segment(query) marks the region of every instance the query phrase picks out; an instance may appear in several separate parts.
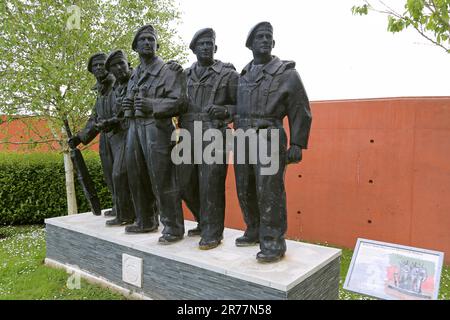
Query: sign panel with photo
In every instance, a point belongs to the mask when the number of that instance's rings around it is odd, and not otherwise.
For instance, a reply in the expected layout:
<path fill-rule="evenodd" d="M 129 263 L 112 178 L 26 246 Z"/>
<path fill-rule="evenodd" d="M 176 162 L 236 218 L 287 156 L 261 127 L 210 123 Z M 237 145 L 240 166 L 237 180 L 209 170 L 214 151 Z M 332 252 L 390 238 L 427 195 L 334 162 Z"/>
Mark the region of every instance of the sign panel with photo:
<path fill-rule="evenodd" d="M 382 299 L 391 300 L 438 300 L 438 295 L 444 254 L 440 252 L 393 244 L 363 239 L 358 240 L 344 286 L 344 289 L 358 293 Z"/>

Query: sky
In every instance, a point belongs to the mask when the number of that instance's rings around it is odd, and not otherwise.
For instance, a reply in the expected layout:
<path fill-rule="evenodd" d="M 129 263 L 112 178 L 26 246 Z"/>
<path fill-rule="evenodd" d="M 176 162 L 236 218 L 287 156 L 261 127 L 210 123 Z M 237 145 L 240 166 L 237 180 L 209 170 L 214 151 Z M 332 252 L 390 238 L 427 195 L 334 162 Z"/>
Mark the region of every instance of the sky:
<path fill-rule="evenodd" d="M 177 28 L 184 42 L 187 46 L 197 30 L 207 27 L 213 27 L 217 33 L 216 42 L 219 48 L 215 58 L 233 63 L 239 72 L 252 58 L 252 52 L 244 46 L 249 29 L 261 21 L 270 21 L 274 27 L 274 37 L 276 45 L 272 53 L 281 59 L 295 61 L 299 72 L 310 99 L 314 101 L 323 100 L 414 96 L 450 96 L 450 54 L 428 42 L 413 30 L 392 34 L 387 31 L 387 16 L 374 12 L 366 16 L 353 16 L 351 11 L 352 6 L 361 4 L 362 0 L 187 0 L 176 0 L 182 13 L 182 22 Z M 384 2 L 400 9 L 406 0 L 385 0 Z M 195 62 L 195 57 L 189 49 L 189 61 L 185 67 Z"/>

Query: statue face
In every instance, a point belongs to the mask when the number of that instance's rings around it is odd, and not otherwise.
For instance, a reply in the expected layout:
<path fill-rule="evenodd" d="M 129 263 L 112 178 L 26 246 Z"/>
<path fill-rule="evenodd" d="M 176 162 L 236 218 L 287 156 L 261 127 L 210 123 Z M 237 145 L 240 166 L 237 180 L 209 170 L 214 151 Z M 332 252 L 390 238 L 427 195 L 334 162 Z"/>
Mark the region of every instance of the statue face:
<path fill-rule="evenodd" d="M 196 54 L 198 60 L 213 60 L 217 48 L 214 41 L 213 37 L 206 36 L 198 39 L 195 45 L 194 53 Z"/>
<path fill-rule="evenodd" d="M 97 79 L 106 77 L 108 73 L 105 68 L 105 60 L 101 58 L 94 58 L 91 65 L 92 72 Z"/>
<path fill-rule="evenodd" d="M 260 29 L 255 32 L 255 33 L 252 44 L 252 50 L 254 54 L 259 55 L 271 55 L 272 50 L 274 46 L 274 44 L 273 35 L 271 31 L 266 29 Z"/>
<path fill-rule="evenodd" d="M 124 80 L 128 77 L 129 73 L 129 65 L 127 61 L 123 59 L 121 59 L 117 61 L 110 65 L 110 71 L 112 72 L 116 79 L 120 81 Z"/>
<path fill-rule="evenodd" d="M 138 36 L 137 42 L 137 46 L 136 51 L 140 54 L 138 55 L 149 56 L 155 56 L 157 50 L 158 44 L 157 46 L 157 41 L 153 34 L 145 32 Z"/>

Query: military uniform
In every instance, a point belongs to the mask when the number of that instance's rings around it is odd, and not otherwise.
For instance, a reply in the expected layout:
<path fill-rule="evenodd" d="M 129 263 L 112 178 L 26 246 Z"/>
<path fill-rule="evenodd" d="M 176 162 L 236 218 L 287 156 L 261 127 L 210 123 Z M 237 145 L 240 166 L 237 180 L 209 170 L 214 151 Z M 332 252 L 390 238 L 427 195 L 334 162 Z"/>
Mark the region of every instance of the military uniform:
<path fill-rule="evenodd" d="M 225 183 L 227 172 L 227 155 L 225 143 L 226 130 L 231 119 L 216 119 L 207 112 L 212 105 L 226 107 L 229 115 L 233 114 L 236 102 L 238 75 L 233 65 L 216 60 L 212 66 L 202 68 L 197 62 L 185 71 L 187 81 L 188 105 L 186 113 L 181 116 L 179 120 L 180 127 L 189 131 L 191 135 L 191 163 L 177 166 L 177 170 L 182 192 L 182 197 L 198 222 L 201 230 L 201 236 L 204 241 L 221 240 L 224 228 L 225 206 Z M 205 164 L 202 158 L 203 150 L 208 143 L 203 143 L 200 154 L 194 154 L 194 121 L 202 121 L 202 133 L 211 128 L 220 130 L 223 135 L 224 149 L 220 151 L 223 155 L 223 164 Z"/>
<path fill-rule="evenodd" d="M 172 122 L 172 117 L 177 116 L 184 100 L 184 78 L 182 72 L 173 71 L 159 57 L 155 57 L 152 63 L 146 69 L 141 65 L 134 71 L 128 84 L 127 96 L 133 99 L 138 96 L 151 98 L 153 110 L 134 109 L 126 111 L 126 115 L 129 119 L 130 126 L 127 139 L 126 156 L 127 168 L 133 203 L 136 211 L 136 225 L 143 230 L 151 230 L 156 228 L 158 223 L 157 216 L 154 212 L 155 201 L 161 216 L 161 221 L 164 226 L 163 234 L 182 237 L 184 233 L 184 220 L 174 166 L 171 160 L 171 152 L 173 145 L 171 141 L 171 136 L 175 128 Z"/>
<path fill-rule="evenodd" d="M 306 150 L 312 120 L 308 98 L 299 75 L 295 69 L 295 63 L 283 61 L 274 56 L 268 64 L 258 66 L 251 63 L 245 67 L 241 74 L 239 82 L 235 121 L 234 125 L 236 129 L 255 129 L 258 136 L 261 129 L 267 129 L 269 138 L 273 129 L 279 130 L 279 171 L 274 175 L 262 175 L 260 170 L 264 167 L 258 157 L 257 164 L 237 164 L 235 159 L 236 183 L 240 206 L 243 212 L 247 228 L 244 236 L 257 242 L 259 240 L 262 252 L 282 256 L 286 250 L 285 235 L 287 228 L 286 196 L 284 182 L 287 157 L 287 137 L 283 125 L 283 119 L 287 116 L 289 121 L 290 131 L 290 144 Z M 246 153 L 250 147 L 246 145 Z"/>
<path fill-rule="evenodd" d="M 97 96 L 95 105 L 84 129 L 81 130 L 77 135 L 85 146 L 86 145 L 93 141 L 100 132 L 99 151 L 105 181 L 110 192 L 114 199 L 114 189 L 112 171 L 113 173 L 113 152 L 110 143 L 110 137 L 106 131 L 99 131 L 95 126 L 101 121 L 106 120 L 111 118 L 115 115 L 112 109 L 115 103 L 115 98 L 113 92 L 113 88 L 115 80 L 112 75 L 108 75 L 102 82 L 98 82 L 92 89 L 97 92 Z M 116 208 L 113 205 L 113 212 L 116 212 Z"/>

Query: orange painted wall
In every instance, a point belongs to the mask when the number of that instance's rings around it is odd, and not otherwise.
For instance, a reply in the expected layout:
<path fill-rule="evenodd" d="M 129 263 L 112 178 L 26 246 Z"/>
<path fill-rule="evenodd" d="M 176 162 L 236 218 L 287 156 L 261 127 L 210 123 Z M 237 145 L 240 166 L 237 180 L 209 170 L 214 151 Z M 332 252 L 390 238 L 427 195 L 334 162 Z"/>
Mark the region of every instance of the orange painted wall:
<path fill-rule="evenodd" d="M 358 237 L 420 247 L 445 252 L 446 263 L 450 263 L 450 97 L 442 98 L 394 98 L 384 99 L 312 102 L 313 122 L 309 149 L 305 151 L 303 163 L 289 167 L 286 176 L 288 211 L 288 237 L 312 241 L 326 242 L 351 248 L 355 246 Z M 227 181 L 227 198 L 226 223 L 228 227 L 243 229 L 244 225 L 236 196 L 234 174 L 231 165 Z"/>
<path fill-rule="evenodd" d="M 50 130 L 47 125 L 46 121 L 39 118 L 29 117 L 17 117 L 15 120 L 8 122 L 6 116 L 0 116 L 0 152 L 39 152 L 60 151 L 60 145 L 54 140 Z M 87 148 L 91 150 L 98 151 L 98 139 L 95 139 Z M 50 141 L 47 143 L 38 143 L 34 145 L 29 144 L 30 140 L 37 141 Z"/>

